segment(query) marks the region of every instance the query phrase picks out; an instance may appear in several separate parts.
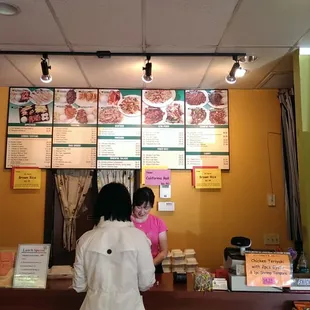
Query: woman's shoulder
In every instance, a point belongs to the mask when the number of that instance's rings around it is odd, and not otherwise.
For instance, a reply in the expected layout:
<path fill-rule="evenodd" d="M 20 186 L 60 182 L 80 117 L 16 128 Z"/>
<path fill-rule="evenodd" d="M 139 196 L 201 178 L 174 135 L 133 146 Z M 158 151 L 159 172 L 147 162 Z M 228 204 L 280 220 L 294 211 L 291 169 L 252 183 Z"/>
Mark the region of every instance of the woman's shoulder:
<path fill-rule="evenodd" d="M 77 241 L 77 245 L 78 243 L 80 247 L 82 247 L 89 242 L 90 239 L 91 241 L 93 234 L 94 236 L 95 230 L 96 229 L 91 229 L 93 230 L 86 231 Z"/>
<path fill-rule="evenodd" d="M 160 218 L 152 214 L 149 214 L 149 219 L 151 222 L 152 223 L 157 226 L 160 227 L 166 227 L 166 225 L 164 221 Z"/>
<path fill-rule="evenodd" d="M 164 223 L 164 221 L 162 219 L 155 215 L 151 214 L 149 214 L 149 220 L 155 223 Z"/>

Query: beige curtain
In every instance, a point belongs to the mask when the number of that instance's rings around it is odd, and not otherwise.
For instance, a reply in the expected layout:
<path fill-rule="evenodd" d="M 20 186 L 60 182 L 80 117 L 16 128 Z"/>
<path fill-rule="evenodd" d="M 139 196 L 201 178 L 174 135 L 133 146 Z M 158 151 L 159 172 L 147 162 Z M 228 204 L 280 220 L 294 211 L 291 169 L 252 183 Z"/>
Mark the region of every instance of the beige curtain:
<path fill-rule="evenodd" d="M 134 170 L 98 170 L 97 173 L 97 179 L 98 191 L 100 191 L 103 186 L 107 184 L 112 182 L 116 182 L 124 184 L 127 188 L 130 193 L 131 197 L 132 198 L 134 190 L 134 185 L 135 181 L 134 176 Z"/>
<path fill-rule="evenodd" d="M 64 248 L 68 251 L 74 251 L 76 244 L 76 219 L 83 211 L 83 204 L 87 193 L 91 185 L 93 170 L 57 170 L 55 177 L 56 186 L 64 219 L 63 234 L 63 240 Z"/>

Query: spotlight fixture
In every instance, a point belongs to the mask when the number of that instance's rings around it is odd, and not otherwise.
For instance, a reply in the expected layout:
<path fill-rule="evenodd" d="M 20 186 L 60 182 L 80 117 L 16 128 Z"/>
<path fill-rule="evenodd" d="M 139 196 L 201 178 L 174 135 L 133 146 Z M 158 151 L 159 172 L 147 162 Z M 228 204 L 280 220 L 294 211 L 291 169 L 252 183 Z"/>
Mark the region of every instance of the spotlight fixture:
<path fill-rule="evenodd" d="M 233 57 L 233 59 L 235 62 L 233 65 L 231 70 L 228 75 L 225 79 L 228 84 L 232 84 L 236 83 L 237 79 L 242 77 L 246 74 L 247 70 L 241 67 L 239 63 L 239 59 L 237 57 Z"/>
<path fill-rule="evenodd" d="M 236 81 L 236 72 L 239 68 L 240 67 L 238 62 L 235 62 L 231 70 L 228 75 L 225 79 L 228 84 L 234 84 Z"/>
<path fill-rule="evenodd" d="M 145 67 L 142 68 L 143 72 L 142 79 L 145 83 L 151 83 L 153 79 L 152 74 L 152 63 L 150 62 L 151 56 L 148 55 L 146 58 L 146 62 Z"/>
<path fill-rule="evenodd" d="M 18 7 L 14 5 L 3 2 L 0 2 L 0 15 L 9 16 L 17 15 L 20 11 L 19 7 Z"/>
<path fill-rule="evenodd" d="M 51 67 L 49 63 L 49 59 L 47 54 L 43 54 L 42 56 L 41 63 L 42 74 L 40 80 L 44 83 L 50 83 L 52 81 L 52 77 L 49 73 L 49 70 L 51 70 Z"/>
<path fill-rule="evenodd" d="M 235 77 L 238 78 L 242 78 L 247 72 L 248 71 L 240 66 L 236 71 L 235 73 Z"/>
<path fill-rule="evenodd" d="M 257 56 L 253 55 L 247 55 L 249 56 L 245 55 L 247 56 L 240 56 L 238 57 L 238 61 L 242 63 L 251 63 L 257 60 Z"/>

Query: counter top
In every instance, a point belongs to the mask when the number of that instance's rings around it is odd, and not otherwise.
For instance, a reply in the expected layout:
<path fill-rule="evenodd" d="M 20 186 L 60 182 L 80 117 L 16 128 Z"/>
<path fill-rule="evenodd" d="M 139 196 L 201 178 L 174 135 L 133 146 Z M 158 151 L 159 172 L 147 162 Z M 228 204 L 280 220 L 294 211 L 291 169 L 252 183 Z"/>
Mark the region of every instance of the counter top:
<path fill-rule="evenodd" d="M 188 281 L 187 285 L 173 285 L 173 279 L 172 274 L 164 274 L 157 277 L 159 284 L 154 286 L 151 290 L 143 294 L 144 305 L 147 310 L 159 309 L 164 310 L 168 309 L 171 310 L 177 309 L 182 310 L 192 309 L 199 310 L 209 310 L 233 309 L 240 310 L 283 309 L 292 310 L 292 301 L 302 300 L 306 300 L 310 301 L 310 294 L 290 293 L 268 293 L 238 292 L 211 292 L 205 293 L 193 291 L 193 277 L 188 274 Z M 64 279 L 62 280 L 48 280 L 47 285 L 47 289 L 22 289 L 0 288 L 0 310 L 18 310 L 22 309 L 29 310 L 78 310 L 84 298 L 85 293 L 76 293 L 73 289 L 69 289 L 72 280 Z"/>

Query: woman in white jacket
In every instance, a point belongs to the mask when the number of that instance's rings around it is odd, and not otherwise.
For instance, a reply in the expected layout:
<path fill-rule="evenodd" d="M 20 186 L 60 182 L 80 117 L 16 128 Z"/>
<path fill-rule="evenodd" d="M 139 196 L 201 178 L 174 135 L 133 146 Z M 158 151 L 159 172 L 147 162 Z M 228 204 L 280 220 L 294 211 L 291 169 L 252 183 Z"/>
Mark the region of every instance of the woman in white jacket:
<path fill-rule="evenodd" d="M 131 200 L 129 192 L 124 185 L 117 183 L 111 183 L 104 186 L 100 192 L 95 208 L 95 217 L 99 219 L 97 226 L 92 230 L 85 233 L 77 242 L 76 255 L 74 266 L 73 288 L 78 292 L 88 292 L 80 309 L 83 310 L 144 310 L 144 307 L 140 291 L 145 291 L 151 288 L 155 282 L 155 271 L 149 241 L 143 232 L 135 228 L 131 221 Z"/>

